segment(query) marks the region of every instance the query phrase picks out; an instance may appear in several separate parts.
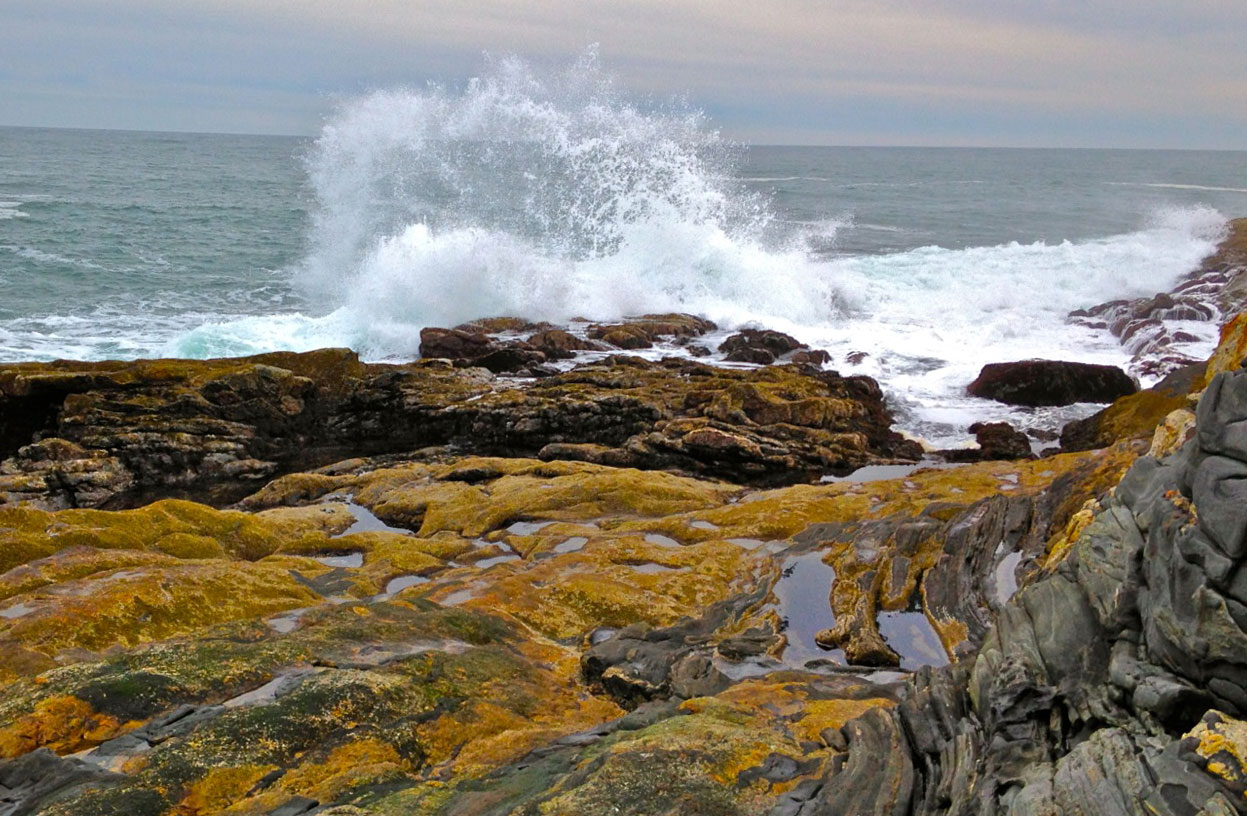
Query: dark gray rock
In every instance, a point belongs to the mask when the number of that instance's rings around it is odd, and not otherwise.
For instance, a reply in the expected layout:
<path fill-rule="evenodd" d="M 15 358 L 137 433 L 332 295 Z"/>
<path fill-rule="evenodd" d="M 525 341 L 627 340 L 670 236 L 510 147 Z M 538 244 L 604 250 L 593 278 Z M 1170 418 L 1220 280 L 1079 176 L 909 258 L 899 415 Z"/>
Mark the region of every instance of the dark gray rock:
<path fill-rule="evenodd" d="M 987 364 L 983 367 L 979 375 L 966 389 L 970 395 L 1010 404 L 1038 407 L 1067 405 L 1079 402 L 1108 403 L 1138 391 L 1138 386 L 1125 372 L 1116 367 L 1063 361 L 1041 360 L 1028 360 L 1016 362 Z"/>
<path fill-rule="evenodd" d="M 77 759 L 60 757 L 44 747 L 12 760 L 0 760 L 0 816 L 25 816 L 39 812 L 42 805 L 84 787 L 123 778 Z"/>
<path fill-rule="evenodd" d="M 726 359 L 730 361 L 758 363 L 763 365 L 771 363 L 784 354 L 808 347 L 787 334 L 771 330 L 745 329 L 727 338 L 717 349 L 726 355 Z"/>
<path fill-rule="evenodd" d="M 1219 378 L 1200 405 L 1198 435 L 1166 462 L 1144 459 L 1135 464 L 1056 570 L 1036 577 L 998 610 L 976 656 L 967 655 L 962 665 L 925 670 L 907 683 L 897 708 L 876 710 L 843 728 L 843 754 L 829 760 L 819 780 L 783 798 L 772 813 L 805 816 L 850 813 L 962 814 L 1104 814 L 1138 816 L 1247 813 L 1247 774 L 1236 777 L 1237 760 L 1226 755 L 1214 769 L 1186 734 L 1201 721 L 1216 723 L 1215 708 L 1241 718 L 1247 707 L 1247 581 L 1243 536 L 1247 505 L 1237 492 L 1247 455 L 1235 433 L 1247 420 L 1247 374 Z M 1026 548 L 1027 524 L 1006 522 L 1008 504 L 985 502 L 949 531 L 948 558 L 965 558 L 972 576 L 988 566 L 974 550 L 957 550 L 955 532 L 977 541 L 985 534 Z"/>
<path fill-rule="evenodd" d="M 1200 527 L 1229 558 L 1240 559 L 1247 550 L 1247 461 L 1212 454 L 1200 462 L 1193 479 L 1192 498 L 1199 510 L 1198 521 Z"/>
<path fill-rule="evenodd" d="M 1200 400 L 1197 412 L 1197 423 L 1199 447 L 1208 454 L 1221 455 L 1247 462 L 1247 386 L 1243 385 L 1247 378 L 1247 371 L 1222 372 L 1212 379 Z"/>

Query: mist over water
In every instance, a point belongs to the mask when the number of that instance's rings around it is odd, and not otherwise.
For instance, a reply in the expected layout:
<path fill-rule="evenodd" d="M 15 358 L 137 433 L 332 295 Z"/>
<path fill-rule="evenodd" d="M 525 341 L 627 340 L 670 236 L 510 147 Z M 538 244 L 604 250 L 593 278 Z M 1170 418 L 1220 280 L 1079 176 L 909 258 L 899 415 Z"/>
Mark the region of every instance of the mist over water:
<path fill-rule="evenodd" d="M 799 253 L 788 259 L 762 247 L 772 217 L 764 197 L 733 177 L 737 149 L 720 138 L 700 113 L 673 106 L 642 109 L 621 96 L 590 54 L 564 72 L 540 77 L 518 59 L 499 60 L 458 94 L 443 90 L 378 92 L 347 105 L 325 129 L 308 162 L 319 205 L 313 219 L 312 250 L 298 281 L 313 295 L 368 317 L 367 353 L 410 354 L 417 329 L 503 313 L 561 322 L 578 315 L 606 318 L 647 311 L 679 309 L 733 311 L 737 306 L 779 312 L 806 305 L 814 279 Z M 816 320 L 831 302 L 832 289 L 824 282 L 818 297 L 824 307 L 807 315 Z M 796 298 L 789 294 L 800 284 L 808 290 Z"/>
<path fill-rule="evenodd" d="M 559 322 L 578 316 L 601 320 L 648 312 L 683 311 L 701 314 L 729 327 L 751 324 L 778 328 L 837 353 L 866 350 L 865 371 L 932 398 L 975 372 L 988 348 L 993 360 L 1047 356 L 1121 363 L 1125 357 L 1113 338 L 1064 325 L 1068 311 L 1115 297 L 1138 296 L 1166 288 L 1210 252 L 1226 226 L 1224 216 L 1208 206 L 1169 206 L 1149 209 L 1132 232 L 1088 239 L 952 248 L 931 243 L 893 252 L 843 252 L 841 234 L 874 230 L 902 232 L 917 225 L 857 224 L 852 214 L 806 219 L 776 216 L 777 191 L 820 185 L 826 208 L 844 190 L 833 174 L 764 175 L 740 173 L 741 150 L 720 138 L 699 112 L 674 106 L 642 108 L 618 92 L 591 52 L 563 72 L 541 75 L 517 59 L 498 60 L 458 93 L 439 88 L 374 93 L 345 105 L 323 131 L 306 161 L 316 198 L 308 254 L 295 280 L 310 299 L 332 309 L 325 317 L 211 328 L 220 334 L 259 332 L 265 341 L 303 348 L 344 343 L 372 358 L 413 357 L 423 326 L 449 326 L 483 316 L 510 315 Z M 922 180 L 900 179 L 891 184 L 920 187 Z M 981 179 L 954 179 L 962 185 L 984 185 Z"/>

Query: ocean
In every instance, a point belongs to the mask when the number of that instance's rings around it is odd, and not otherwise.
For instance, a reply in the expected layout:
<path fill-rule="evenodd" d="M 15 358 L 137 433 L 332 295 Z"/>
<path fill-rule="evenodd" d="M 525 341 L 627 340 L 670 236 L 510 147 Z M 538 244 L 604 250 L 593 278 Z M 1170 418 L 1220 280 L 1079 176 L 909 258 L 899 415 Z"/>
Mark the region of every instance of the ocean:
<path fill-rule="evenodd" d="M 725 330 L 750 325 L 779 329 L 832 354 L 830 369 L 873 376 L 882 383 L 903 428 L 937 445 L 963 444 L 975 419 L 1003 419 L 1051 429 L 1095 406 L 1025 411 L 967 398 L 963 389 L 984 363 L 1038 357 L 1127 365 L 1130 357 L 1108 333 L 1066 323 L 1070 310 L 1167 289 L 1214 249 L 1231 217 L 1247 215 L 1247 152 L 744 146 L 723 139 L 706 115 L 678 104 L 636 103 L 594 73 L 540 76 L 512 61 L 460 89 L 385 90 L 342 104 L 313 138 L 0 128 L 0 361 L 171 356 L 206 357 L 348 345 L 368 360 L 410 360 L 418 355 L 419 329 L 501 314 L 561 322 L 577 317 L 602 320 L 649 312 L 686 311 L 709 317 Z M 1212 350 L 1216 326 L 1193 324 L 1192 354 Z"/>

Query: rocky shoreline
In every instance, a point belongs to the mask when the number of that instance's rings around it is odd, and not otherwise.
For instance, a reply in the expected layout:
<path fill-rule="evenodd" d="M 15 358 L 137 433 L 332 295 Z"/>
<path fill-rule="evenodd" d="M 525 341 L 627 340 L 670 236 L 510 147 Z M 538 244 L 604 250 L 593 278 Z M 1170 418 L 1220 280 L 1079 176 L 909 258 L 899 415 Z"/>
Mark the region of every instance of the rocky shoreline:
<path fill-rule="evenodd" d="M 1247 440 L 1247 312 L 1231 273 L 1217 292 L 1221 345 L 1207 362 L 1168 361 L 1174 372 L 1156 388 L 1127 394 L 1063 434 L 1061 449 L 1036 458 L 1024 434 L 993 422 L 975 428 L 981 447 L 942 464 L 898 432 L 876 382 L 827 370 L 825 358 L 776 332 L 745 331 L 706 347 L 711 324 L 689 315 L 650 315 L 627 323 L 559 328 L 509 318 L 425 332 L 426 360 L 400 365 L 365 364 L 346 349 L 223 360 L 0 364 L 0 814 L 153 814 L 703 814 L 1227 814 L 1247 811 Z M 1238 228 L 1205 269 L 1241 269 Z M 658 344 L 685 348 L 683 358 L 645 359 L 632 353 Z M 699 347 L 736 366 L 699 363 Z"/>

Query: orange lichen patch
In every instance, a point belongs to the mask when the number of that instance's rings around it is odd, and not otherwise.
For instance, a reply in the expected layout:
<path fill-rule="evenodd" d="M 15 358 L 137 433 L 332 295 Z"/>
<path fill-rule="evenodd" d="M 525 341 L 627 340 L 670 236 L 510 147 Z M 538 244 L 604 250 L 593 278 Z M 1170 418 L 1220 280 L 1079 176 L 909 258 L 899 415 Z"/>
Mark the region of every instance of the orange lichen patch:
<path fill-rule="evenodd" d="M 824 700 L 808 700 L 804 707 L 805 714 L 794 722 L 792 727 L 797 737 L 806 741 L 819 742 L 824 731 L 831 729 L 838 729 L 848 722 L 875 708 L 895 706 L 895 702 L 885 698 L 871 698 L 862 700 L 846 699 Z"/>
<path fill-rule="evenodd" d="M 303 764 L 284 775 L 280 782 L 280 789 L 288 793 L 306 796 L 322 801 L 333 801 L 347 789 L 362 782 L 381 779 L 389 776 L 410 774 L 414 770 L 410 763 L 402 758 L 393 746 L 376 739 L 362 739 L 337 747 L 322 761 Z"/>
<path fill-rule="evenodd" d="M 540 687 L 530 681 L 524 689 L 502 688 L 500 684 L 488 683 L 473 692 L 475 699 L 458 710 L 419 727 L 420 740 L 431 764 L 452 766 L 455 774 L 470 774 L 515 760 L 537 747 L 552 742 L 561 736 L 588 729 L 619 716 L 623 712 L 611 702 L 568 687 Z M 520 696 L 526 691 L 532 696 L 525 699 Z"/>
<path fill-rule="evenodd" d="M 1222 326 L 1219 344 L 1209 359 L 1204 375 L 1197 390 L 1204 388 L 1219 372 L 1239 370 L 1247 354 L 1247 311 L 1234 316 Z"/>
<path fill-rule="evenodd" d="M 10 642 L 0 642 L 0 686 L 7 685 L 23 677 L 30 677 L 38 675 L 57 666 L 56 661 L 44 654 L 17 645 Z"/>
<path fill-rule="evenodd" d="M 1084 529 L 1093 521 L 1102 508 L 1100 502 L 1095 498 L 1089 498 L 1079 510 L 1070 517 L 1063 530 L 1051 539 L 1048 544 L 1048 553 L 1042 564 L 1043 568 L 1047 570 L 1055 569 L 1069 554 L 1080 537 Z"/>
<path fill-rule="evenodd" d="M 1236 788 L 1241 790 L 1247 781 L 1247 722 L 1233 718 L 1218 711 L 1210 711 L 1196 727 L 1186 734 L 1184 742 L 1194 742 L 1194 752 L 1206 760 L 1206 771 L 1220 777 Z"/>
<path fill-rule="evenodd" d="M 821 693 L 812 696 L 812 689 L 801 681 L 759 679 L 739 682 L 714 697 L 694 698 L 680 704 L 683 711 L 721 722 L 729 722 L 754 732 L 755 740 L 736 741 L 734 748 L 712 770 L 712 775 L 723 784 L 736 784 L 745 769 L 760 766 L 770 753 L 787 753 L 808 758 L 818 754 L 818 748 L 811 754 L 809 744 L 824 745 L 823 732 L 838 729 L 847 722 L 874 708 L 895 706 L 895 701 L 885 698 L 874 697 L 862 699 L 844 698 L 825 699 Z"/>
<path fill-rule="evenodd" d="M 279 558 L 251 564 L 219 560 L 156 565 L 98 573 L 87 579 L 60 583 L 56 594 L 43 597 L 33 610 L 23 616 L 0 620 L 0 640 L 8 640 L 51 656 L 69 648 L 100 650 L 117 645 L 130 645 L 172 637 L 222 622 L 258 618 L 321 602 L 321 597 L 292 576 L 289 561 Z M 325 569 L 315 562 L 306 561 L 307 567 Z"/>
<path fill-rule="evenodd" d="M 964 622 L 951 618 L 944 618 L 927 613 L 927 618 L 939 638 L 942 645 L 948 655 L 955 656 L 959 646 L 967 641 L 969 636 L 968 628 Z"/>
<path fill-rule="evenodd" d="M 219 813 L 231 804 L 243 798 L 264 775 L 274 770 L 276 766 L 241 765 L 234 767 L 224 767 L 213 769 L 203 778 L 192 784 L 181 802 L 170 811 L 170 816 L 206 816 Z"/>
<path fill-rule="evenodd" d="M 710 710 L 721 711 L 720 707 L 725 705 L 736 711 L 752 715 L 761 715 L 768 718 L 789 721 L 803 710 L 806 696 L 800 684 L 783 681 L 773 681 L 765 679 L 749 679 L 736 684 L 713 697 L 693 698 L 681 704 L 682 710 L 694 713 Z"/>
<path fill-rule="evenodd" d="M 702 766 L 701 771 L 717 784 L 731 788 L 749 785 L 744 775 L 748 770 L 759 767 L 773 754 L 809 759 L 812 755 L 791 734 L 784 719 L 777 718 L 768 710 L 753 706 L 753 701 L 733 700 L 712 697 L 687 700 L 680 706 L 688 715 L 669 719 L 640 733 L 638 738 L 613 745 L 610 752 L 618 756 L 649 750 L 687 755 L 690 761 Z M 770 794 L 780 794 L 800 783 L 801 777 L 777 784 L 758 779 L 751 784 L 765 788 Z"/>
<path fill-rule="evenodd" d="M 0 758 L 13 758 L 43 747 L 48 748 L 59 754 L 72 753 L 90 748 L 139 726 L 138 722 L 123 723 L 115 717 L 96 712 L 89 703 L 71 696 L 53 696 L 41 700 L 30 713 L 0 730 Z"/>
<path fill-rule="evenodd" d="M 430 761 L 438 764 L 454 757 L 467 765 L 491 765 L 504 760 L 512 751 L 510 738 L 532 727 L 530 723 L 516 712 L 487 701 L 477 701 L 452 715 L 440 718 L 421 731 L 421 741 L 426 747 Z"/>

